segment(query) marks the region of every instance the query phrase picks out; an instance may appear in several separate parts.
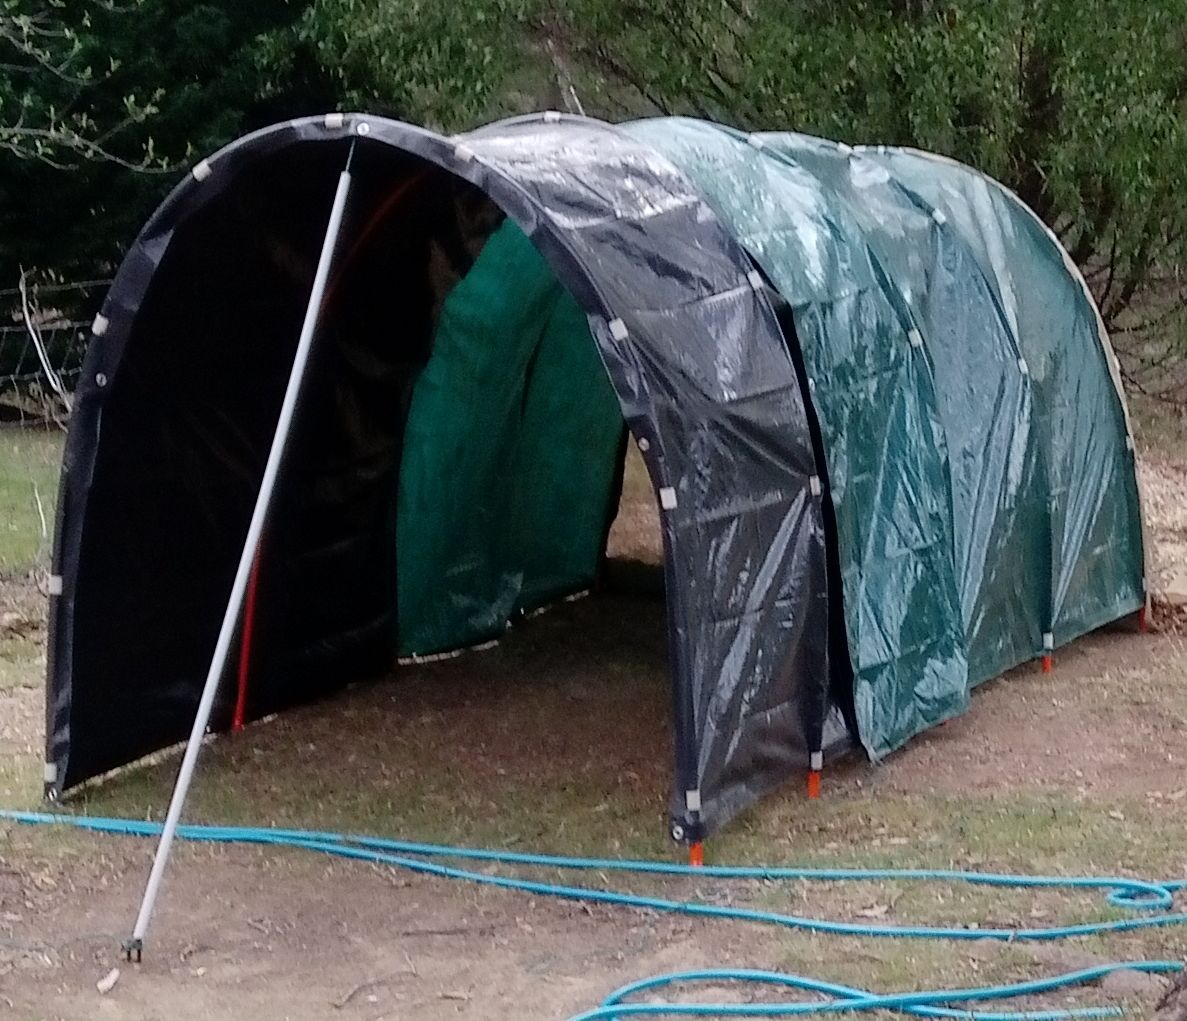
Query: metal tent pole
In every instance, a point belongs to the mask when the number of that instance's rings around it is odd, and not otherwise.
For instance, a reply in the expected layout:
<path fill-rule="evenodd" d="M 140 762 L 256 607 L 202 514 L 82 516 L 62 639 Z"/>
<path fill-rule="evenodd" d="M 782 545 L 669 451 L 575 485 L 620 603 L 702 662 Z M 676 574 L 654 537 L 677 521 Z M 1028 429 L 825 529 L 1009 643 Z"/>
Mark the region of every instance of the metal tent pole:
<path fill-rule="evenodd" d="M 339 235 L 351 180 L 349 155 L 346 167 L 340 175 L 296 352 L 264 472 L 210 666 L 174 789 L 132 936 L 122 944 L 128 960 L 141 958 L 144 938 L 168 861 L 171 848 L 234 635 L 254 559 L 273 494 L 279 467 L 285 451 L 319 316 Z"/>

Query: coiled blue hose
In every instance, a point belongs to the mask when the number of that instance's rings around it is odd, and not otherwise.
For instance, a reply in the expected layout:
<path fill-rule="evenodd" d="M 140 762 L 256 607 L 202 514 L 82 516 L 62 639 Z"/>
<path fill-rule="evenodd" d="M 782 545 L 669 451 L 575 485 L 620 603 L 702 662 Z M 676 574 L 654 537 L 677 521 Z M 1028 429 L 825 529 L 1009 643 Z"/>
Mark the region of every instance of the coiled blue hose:
<path fill-rule="evenodd" d="M 1169 912 L 1176 891 L 1187 887 L 1187 881 L 1153 882 L 1125 877 L 1030 876 L 945 869 L 834 869 L 755 866 L 689 866 L 666 862 L 584 858 L 453 847 L 323 831 L 186 825 L 177 834 L 187 840 L 289 847 L 394 866 L 419 873 L 564 899 L 620 905 L 695 916 L 753 921 L 813 932 L 848 936 L 970 940 L 1042 941 L 1187 923 L 1187 912 Z M 568 886 L 479 872 L 437 863 L 434 858 L 572 870 L 737 879 L 848 881 L 938 881 L 1006 888 L 1108 891 L 1108 902 L 1114 907 L 1157 914 L 1067 926 L 1035 928 L 970 928 L 852 923 L 577 886 Z M 1057 1019 L 1117 1016 L 1116 1008 L 1085 1008 L 1041 1012 L 999 1013 L 955 1009 L 941 1005 L 1004 999 L 1083 984 L 1120 969 L 1160 973 L 1182 970 L 1176 961 L 1149 961 L 1111 964 L 1034 982 L 1013 985 L 880 996 L 858 989 L 785 973 L 732 969 L 682 972 L 648 978 L 616 990 L 596 1009 L 577 1016 L 573 1021 L 634 1016 L 739 1017 L 790 1017 L 808 1013 L 896 1010 L 928 1018 L 960 1017 L 977 1021 L 1053 1021 Z M 782 986 L 829 995 L 831 1001 L 769 1004 L 623 1003 L 628 996 L 674 983 L 730 981 Z M 59 824 L 102 833 L 151 837 L 161 833 L 161 824 L 132 820 L 0 810 L 0 819 L 26 824 Z"/>

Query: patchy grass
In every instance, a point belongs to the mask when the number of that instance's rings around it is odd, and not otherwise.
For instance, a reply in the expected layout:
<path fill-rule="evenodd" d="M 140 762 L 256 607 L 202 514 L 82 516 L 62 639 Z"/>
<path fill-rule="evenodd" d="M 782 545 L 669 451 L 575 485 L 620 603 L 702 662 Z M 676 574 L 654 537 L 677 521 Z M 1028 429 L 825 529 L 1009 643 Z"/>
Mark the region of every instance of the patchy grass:
<path fill-rule="evenodd" d="M 0 427 L 0 577 L 26 571 L 38 563 L 47 563 L 52 531 L 63 439 L 60 429 Z M 36 505 L 39 496 L 45 518 L 46 534 L 42 534 L 42 521 Z"/>
<path fill-rule="evenodd" d="M 186 814 L 189 820 L 232 824 L 308 826 L 443 842 L 606 856 L 673 857 L 663 827 L 672 759 L 663 599 L 640 592 L 615 591 L 561 606 L 515 629 L 493 650 L 400 670 L 396 678 L 354 685 L 334 697 L 212 741 L 205 748 Z M 1187 646 L 1177 639 L 1107 632 L 1060 651 L 1052 676 L 1024 667 L 976 692 L 971 714 L 918 739 L 877 768 L 855 758 L 827 770 L 824 799 L 810 803 L 793 781 L 709 841 L 709 860 L 830 866 L 971 868 L 1030 873 L 1119 873 L 1169 878 L 1187 875 L 1187 779 Z M 1069 970 L 1090 960 L 1187 957 L 1187 927 L 1077 940 L 1042 953 L 1028 944 L 975 944 L 829 937 L 745 926 L 738 937 L 705 937 L 712 963 L 779 968 L 877 990 L 997 983 Z M 1094 894 L 1000 891 L 964 885 L 711 882 L 588 875 L 575 882 L 867 923 L 1044 927 L 1125 916 Z M 294 852 L 180 847 L 171 875 L 168 901 L 187 917 L 210 903 L 232 929 L 243 903 L 221 904 L 219 882 L 276 888 L 273 912 L 318 903 L 334 870 L 334 898 L 363 916 L 377 896 L 360 864 L 331 863 Z M 0 804 L 34 806 L 40 792 L 41 634 L 38 624 L 0 640 Z M 56 869 L 139 893 L 148 846 L 60 830 L 0 830 L 0 849 L 24 874 Z M 64 810 L 159 820 L 164 814 L 178 762 L 177 750 L 78 793 Z M 48 480 L 57 467 L 57 437 L 26 437 L 0 449 L 0 495 L 24 515 L 24 539 L 3 546 L 16 570 L 27 569 L 37 551 L 39 529 L 31 500 L 20 506 L 17 461 L 39 460 Z M 626 559 L 656 560 L 654 501 L 636 455 L 627 468 L 627 504 L 612 540 Z M 657 923 L 650 916 L 607 910 L 573 914 L 571 942 L 624 939 Z M 514 930 L 532 909 L 530 900 L 467 889 L 466 909 Z M 359 932 L 362 941 L 396 955 L 386 922 Z M 442 957 L 480 960 L 492 945 L 476 940 L 462 953 L 442 945 Z M 96 925 L 63 898 L 57 924 Z M 451 892 L 437 882 L 407 896 L 445 904 Z M 292 977 L 309 963 L 304 942 L 285 975 Z M 414 950 L 426 968 L 436 952 L 423 943 Z M 709 963 L 681 958 L 661 965 Z"/>

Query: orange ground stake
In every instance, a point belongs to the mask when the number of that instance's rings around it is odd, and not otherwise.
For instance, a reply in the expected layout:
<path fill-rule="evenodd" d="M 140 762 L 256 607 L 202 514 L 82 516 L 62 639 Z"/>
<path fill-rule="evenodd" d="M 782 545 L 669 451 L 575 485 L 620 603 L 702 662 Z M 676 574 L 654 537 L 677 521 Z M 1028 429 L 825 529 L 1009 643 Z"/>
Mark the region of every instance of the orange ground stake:
<path fill-rule="evenodd" d="M 1044 654 L 1042 658 L 1042 671 L 1045 675 L 1051 673 L 1053 669 L 1053 654 Z"/>
<path fill-rule="evenodd" d="M 689 866 L 696 868 L 703 867 L 704 863 L 703 847 L 703 843 L 698 841 L 689 845 Z"/>
<path fill-rule="evenodd" d="M 820 798 L 821 782 L 821 772 L 818 770 L 812 770 L 808 772 L 807 781 L 807 797 L 814 800 Z"/>

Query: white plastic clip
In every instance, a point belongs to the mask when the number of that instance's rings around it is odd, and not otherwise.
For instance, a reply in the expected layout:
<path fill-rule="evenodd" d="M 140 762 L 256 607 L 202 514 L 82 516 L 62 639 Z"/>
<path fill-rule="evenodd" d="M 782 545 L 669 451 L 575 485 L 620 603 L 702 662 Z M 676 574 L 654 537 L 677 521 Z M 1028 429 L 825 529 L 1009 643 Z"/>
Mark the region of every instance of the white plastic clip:
<path fill-rule="evenodd" d="M 854 151 L 853 147 L 843 142 L 837 142 L 837 151 L 845 155 L 853 155 Z"/>
<path fill-rule="evenodd" d="M 1049 632 L 1044 632 L 1042 636 L 1043 644 L 1043 648 L 1045 652 L 1052 652 L 1054 647 L 1053 638 L 1053 633 Z"/>
<path fill-rule="evenodd" d="M 201 182 L 208 179 L 212 172 L 212 168 L 210 162 L 205 159 L 198 163 L 193 167 L 191 173 L 196 182 Z"/>
<path fill-rule="evenodd" d="M 625 323 L 621 318 L 615 318 L 608 323 L 609 332 L 613 340 L 620 342 L 626 340 L 629 335 L 629 331 Z"/>
<path fill-rule="evenodd" d="M 1127 433 L 1125 439 L 1126 445 L 1126 449 L 1131 452 L 1135 449 L 1133 436 Z"/>
<path fill-rule="evenodd" d="M 561 121 L 562 117 L 559 111 L 552 110 L 543 112 L 543 121 L 546 123 L 555 123 Z"/>
<path fill-rule="evenodd" d="M 474 151 L 463 144 L 458 144 L 454 150 L 456 158 L 462 163 L 468 163 L 475 159 L 475 155 Z"/>
<path fill-rule="evenodd" d="M 324 118 L 324 126 L 329 129 L 339 129 L 343 127 L 345 122 L 345 115 L 340 112 L 332 112 L 326 114 Z"/>
<path fill-rule="evenodd" d="M 700 812 L 702 807 L 701 793 L 699 789 L 693 789 L 685 791 L 686 805 L 686 810 L 691 813 L 694 812 Z"/>
<path fill-rule="evenodd" d="M 1020 357 L 1018 360 L 1018 366 L 1020 371 L 1023 376 L 1029 376 L 1029 368 L 1025 358 Z"/>
<path fill-rule="evenodd" d="M 947 218 L 943 211 L 937 207 L 932 210 L 932 218 L 937 225 L 943 225 L 947 222 Z"/>
<path fill-rule="evenodd" d="M 812 475 L 809 479 L 810 492 L 815 496 L 821 495 L 822 491 L 822 485 L 820 477 L 816 475 Z"/>
<path fill-rule="evenodd" d="M 747 143 L 752 147 L 760 150 L 764 147 L 764 143 L 761 137 L 756 134 L 750 134 L 747 138 Z"/>
<path fill-rule="evenodd" d="M 822 751 L 815 751 L 810 754 L 810 770 L 817 772 L 823 769 L 823 755 Z"/>
<path fill-rule="evenodd" d="M 764 290 L 765 284 L 762 274 L 757 270 L 751 270 L 747 275 L 747 279 L 752 289 L 756 291 Z"/>
<path fill-rule="evenodd" d="M 58 772 L 56 763 L 52 762 L 45 762 L 43 776 L 45 784 L 54 784 L 57 782 Z"/>
<path fill-rule="evenodd" d="M 908 333 L 908 337 L 911 345 L 914 348 L 921 348 L 923 345 L 923 339 L 920 331 L 916 328 L 911 328 Z"/>
<path fill-rule="evenodd" d="M 661 508 L 665 510 L 672 510 L 676 508 L 678 504 L 676 490 L 672 487 L 661 487 L 659 493 Z"/>
<path fill-rule="evenodd" d="M 61 595 L 63 591 L 63 580 L 61 575 L 55 574 L 50 574 L 47 580 L 47 591 L 49 595 Z"/>
<path fill-rule="evenodd" d="M 99 337 L 103 336 L 107 331 L 109 324 L 109 319 L 101 314 L 97 314 L 94 319 L 91 332 L 94 336 Z"/>

